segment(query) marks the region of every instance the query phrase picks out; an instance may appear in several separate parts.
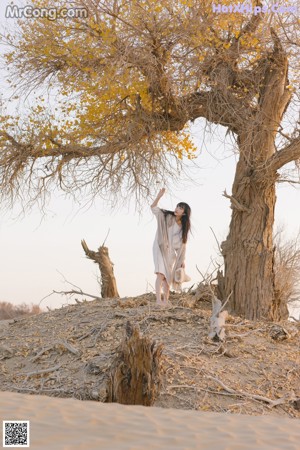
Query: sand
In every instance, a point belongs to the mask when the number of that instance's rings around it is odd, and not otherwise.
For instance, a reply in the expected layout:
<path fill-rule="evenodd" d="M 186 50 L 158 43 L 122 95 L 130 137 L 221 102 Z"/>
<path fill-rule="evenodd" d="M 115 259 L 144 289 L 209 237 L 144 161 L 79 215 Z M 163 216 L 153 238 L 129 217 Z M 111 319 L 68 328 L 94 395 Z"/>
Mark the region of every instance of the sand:
<path fill-rule="evenodd" d="M 270 449 L 275 450 L 300 450 L 300 421 L 296 419 L 278 418 L 267 416 L 251 416 L 157 408 L 158 407 L 129 406 L 103 403 L 6 392 L 0 392 L 0 420 L 30 420 L 30 448 L 38 450 L 95 450 L 110 449 L 114 450 L 133 449 L 182 449 L 241 450 L 245 449 L 258 450 Z M 1 426 L 1 444 L 3 438 Z"/>

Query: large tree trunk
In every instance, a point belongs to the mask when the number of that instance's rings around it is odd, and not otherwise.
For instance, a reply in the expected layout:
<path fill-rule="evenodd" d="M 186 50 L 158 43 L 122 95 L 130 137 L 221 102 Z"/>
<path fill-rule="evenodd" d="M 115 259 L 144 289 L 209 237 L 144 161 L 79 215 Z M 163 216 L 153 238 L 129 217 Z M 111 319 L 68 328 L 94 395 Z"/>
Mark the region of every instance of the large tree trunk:
<path fill-rule="evenodd" d="M 275 185 L 278 176 L 277 171 L 285 162 L 285 153 L 277 151 L 275 144 L 278 129 L 290 100 L 291 94 L 288 88 L 288 63 L 287 56 L 275 31 L 270 29 L 273 42 L 273 50 L 256 66 L 254 74 L 258 76 L 255 87 L 257 94 L 255 99 L 250 108 L 248 102 L 244 101 L 244 107 L 236 114 L 235 119 L 240 158 L 237 167 L 231 196 L 225 195 L 231 198 L 231 206 L 233 210 L 229 234 L 222 247 L 225 265 L 225 291 L 227 296 L 232 292 L 230 306 L 233 311 L 248 319 L 257 320 L 262 319 L 277 320 L 288 317 L 287 307 L 275 292 L 273 232 L 275 200 L 276 202 Z"/>
<path fill-rule="evenodd" d="M 242 157 L 238 163 L 234 182 L 232 196 L 224 195 L 231 198 L 232 217 L 228 237 L 222 244 L 222 249 L 225 265 L 225 289 L 226 295 L 233 293 L 230 303 L 231 310 L 247 319 L 256 320 L 262 319 L 275 320 L 286 318 L 288 314 L 287 305 L 282 303 L 275 295 L 274 257 L 273 236 L 274 212 L 276 198 L 275 191 L 276 175 L 265 177 L 261 171 L 250 169 Z"/>

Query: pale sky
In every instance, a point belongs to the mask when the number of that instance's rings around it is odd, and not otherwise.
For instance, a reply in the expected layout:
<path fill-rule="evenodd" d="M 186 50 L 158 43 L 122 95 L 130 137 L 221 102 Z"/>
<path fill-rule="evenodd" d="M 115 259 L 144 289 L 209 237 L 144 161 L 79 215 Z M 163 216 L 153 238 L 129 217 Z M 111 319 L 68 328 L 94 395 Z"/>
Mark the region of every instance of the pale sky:
<path fill-rule="evenodd" d="M 109 211 L 107 206 L 100 201 L 88 210 L 82 210 L 70 201 L 63 198 L 61 193 L 57 191 L 53 195 L 46 217 L 42 218 L 40 211 L 36 208 L 22 219 L 14 219 L 17 209 L 6 214 L 0 213 L 0 301 L 7 301 L 16 304 L 24 303 L 36 304 L 53 291 L 70 290 L 71 286 L 65 283 L 63 277 L 86 292 L 99 296 L 100 290 L 97 282 L 98 270 L 96 265 L 85 257 L 80 241 L 84 238 L 91 249 L 96 250 L 102 243 L 109 228 L 110 233 L 106 243 L 109 249 L 111 259 L 114 263 L 117 285 L 121 296 L 135 296 L 154 290 L 155 276 L 153 272 L 152 246 L 156 229 L 156 220 L 150 211 L 151 198 L 139 217 L 133 207 L 121 209 L 115 212 Z M 192 134 L 201 152 L 196 161 L 199 167 L 192 175 L 197 178 L 198 186 L 184 185 L 180 191 L 171 189 L 161 201 L 158 206 L 172 210 L 180 200 L 190 204 L 192 211 L 192 223 L 193 233 L 188 242 L 187 251 L 186 270 L 193 280 L 185 285 L 188 287 L 202 280 L 196 268 L 205 273 L 211 264 L 211 259 L 217 259 L 218 248 L 210 227 L 212 227 L 220 243 L 227 235 L 231 212 L 229 200 L 221 195 L 225 188 L 230 194 L 232 185 L 237 157 L 233 155 L 230 140 L 224 141 L 224 129 L 215 127 L 216 138 L 209 140 L 209 134 L 203 146 L 203 121 L 196 121 L 192 128 Z M 300 210 L 299 206 L 300 194 L 299 187 L 293 187 L 287 184 L 280 184 L 277 189 L 277 201 L 275 215 L 275 225 L 285 224 L 287 238 L 295 236 L 299 230 L 300 218 Z M 53 308 L 75 301 L 62 296 L 53 295 L 42 301 L 41 306 Z M 9 0 L 2 0 L 0 6 L 0 23 L 5 24 L 4 12 Z M 7 87 L 3 80 L 3 70 L 0 92 L 4 94 Z M 15 19 L 9 19 L 10 27 Z"/>

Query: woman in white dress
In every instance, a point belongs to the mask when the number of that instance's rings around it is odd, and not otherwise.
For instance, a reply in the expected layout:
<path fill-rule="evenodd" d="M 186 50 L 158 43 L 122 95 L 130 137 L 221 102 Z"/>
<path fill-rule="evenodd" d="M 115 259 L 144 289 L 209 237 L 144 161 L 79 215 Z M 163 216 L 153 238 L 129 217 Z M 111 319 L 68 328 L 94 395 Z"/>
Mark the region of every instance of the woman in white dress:
<path fill-rule="evenodd" d="M 166 305 L 168 301 L 170 288 L 171 287 L 175 290 L 181 290 L 181 282 L 175 281 L 175 272 L 179 269 L 185 267 L 185 254 L 187 238 L 191 226 L 190 221 L 191 209 L 188 204 L 182 202 L 177 205 L 174 211 L 170 211 L 161 209 L 157 206 L 159 201 L 166 191 L 163 187 L 160 191 L 151 206 L 152 212 L 156 216 L 158 225 L 153 247 L 153 252 L 155 271 L 157 276 L 155 285 L 156 293 L 156 303 L 159 305 Z M 164 297 L 162 302 L 161 295 L 161 288 L 163 289 Z"/>

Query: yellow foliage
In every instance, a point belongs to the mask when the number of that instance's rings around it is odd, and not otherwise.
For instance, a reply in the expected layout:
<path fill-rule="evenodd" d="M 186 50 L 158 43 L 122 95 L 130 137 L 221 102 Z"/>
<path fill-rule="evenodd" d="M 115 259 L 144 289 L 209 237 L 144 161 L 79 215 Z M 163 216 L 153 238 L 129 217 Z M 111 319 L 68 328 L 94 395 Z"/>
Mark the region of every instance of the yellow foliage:
<path fill-rule="evenodd" d="M 133 115 L 136 122 L 140 118 L 140 128 L 145 127 L 145 117 L 173 114 L 175 99 L 193 92 L 203 87 L 211 89 L 216 82 L 205 74 L 203 68 L 209 58 L 229 61 L 233 41 L 239 38 L 239 50 L 235 62 L 238 69 L 250 68 L 262 55 L 262 39 L 266 39 L 263 19 L 254 35 L 249 30 L 241 36 L 241 32 L 250 17 L 243 14 L 217 14 L 212 11 L 213 0 L 164 0 L 160 2 L 149 0 L 118 1 L 114 2 L 101 1 L 97 11 L 90 0 L 74 1 L 74 6 L 90 6 L 88 18 L 47 20 L 36 18 L 20 21 L 20 38 L 14 41 L 14 50 L 6 54 L 7 65 L 13 65 L 16 72 L 24 72 L 28 79 L 37 73 L 41 79 L 48 73 L 49 86 L 56 81 L 59 88 L 58 108 L 55 115 L 50 115 L 45 102 L 32 108 L 27 120 L 28 126 L 34 126 L 37 134 L 47 149 L 55 145 L 44 136 L 52 135 L 64 142 L 83 141 L 88 137 L 93 142 L 100 136 L 110 142 L 126 131 L 126 127 L 133 126 L 130 119 Z M 194 158 L 196 149 L 186 129 L 177 133 L 169 131 L 159 131 L 160 139 L 156 140 L 163 148 L 175 153 L 180 158 Z M 65 2 L 52 0 L 32 0 L 31 5 L 38 7 L 65 7 Z M 237 96 L 247 98 L 249 88 L 240 88 Z M 150 123 L 149 135 L 157 136 L 155 126 Z M 222 0 L 223 5 L 232 5 L 232 0 Z M 108 10 L 114 3 L 116 10 Z M 289 85 L 286 89 L 294 89 Z"/>
<path fill-rule="evenodd" d="M 187 130 L 182 130 L 176 133 L 169 131 L 163 132 L 161 135 L 161 141 L 162 147 L 173 153 L 175 153 L 178 158 L 182 160 L 184 156 L 188 158 L 188 159 L 192 159 L 196 157 L 197 148 L 192 141 L 190 136 Z"/>

